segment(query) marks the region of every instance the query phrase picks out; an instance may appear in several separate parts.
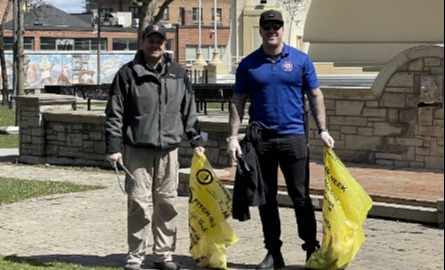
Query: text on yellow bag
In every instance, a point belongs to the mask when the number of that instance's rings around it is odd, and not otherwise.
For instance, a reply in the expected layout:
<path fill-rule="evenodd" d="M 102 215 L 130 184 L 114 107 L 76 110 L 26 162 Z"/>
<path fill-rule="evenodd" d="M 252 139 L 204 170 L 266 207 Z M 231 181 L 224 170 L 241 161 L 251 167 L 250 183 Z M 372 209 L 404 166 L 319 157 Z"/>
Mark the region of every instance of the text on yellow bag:
<path fill-rule="evenodd" d="M 307 268 L 329 270 L 342 269 L 350 264 L 359 250 L 365 239 L 363 228 L 363 224 L 372 205 L 372 200 L 365 190 L 361 186 L 352 176 L 344 165 L 331 148 L 325 147 L 323 150 L 324 156 L 325 180 L 324 197 L 322 210 L 323 216 L 323 232 L 321 248 L 312 255 L 305 265 Z"/>
<path fill-rule="evenodd" d="M 192 159 L 190 178 L 189 219 L 190 249 L 189 251 L 199 267 L 206 268 L 227 269 L 226 256 L 226 247 L 236 243 L 238 239 L 227 222 L 232 212 L 232 195 L 227 189 L 219 180 L 212 168 L 205 155 L 199 156 L 195 154 Z"/>

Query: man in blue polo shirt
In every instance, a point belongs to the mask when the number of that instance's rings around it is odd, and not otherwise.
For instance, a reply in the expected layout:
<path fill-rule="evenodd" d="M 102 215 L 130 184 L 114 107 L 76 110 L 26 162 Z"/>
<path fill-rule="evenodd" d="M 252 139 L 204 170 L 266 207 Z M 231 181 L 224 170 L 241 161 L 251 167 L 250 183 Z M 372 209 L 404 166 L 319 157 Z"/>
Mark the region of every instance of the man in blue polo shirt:
<path fill-rule="evenodd" d="M 334 140 L 330 135 L 326 127 L 326 118 L 323 94 L 320 89 L 313 63 L 308 55 L 288 45 L 283 42 L 284 23 L 281 13 L 273 10 L 262 12 L 260 19 L 260 34 L 262 38 L 262 46 L 241 61 L 238 67 L 236 75 L 236 83 L 230 109 L 229 124 L 228 153 L 235 161 L 243 155 L 238 139 L 239 128 L 242 121 L 247 97 L 251 97 L 249 112 L 250 123 L 255 122 L 260 126 L 260 138 L 256 143 L 255 148 L 260 164 L 262 177 L 267 189 L 266 194 L 266 204 L 259 207 L 267 256 L 255 269 L 278 269 L 286 267 L 281 252 L 281 227 L 277 200 L 278 166 L 282 171 L 286 182 L 288 193 L 292 201 L 295 212 L 299 237 L 304 241 L 303 248 L 306 252 L 307 259 L 320 246 L 316 236 L 317 230 L 314 210 L 309 193 L 309 160 L 308 141 L 305 127 L 307 123 L 305 112 L 305 94 L 309 102 L 312 114 L 319 131 L 320 136 L 324 144 L 329 147 L 334 147 Z"/>

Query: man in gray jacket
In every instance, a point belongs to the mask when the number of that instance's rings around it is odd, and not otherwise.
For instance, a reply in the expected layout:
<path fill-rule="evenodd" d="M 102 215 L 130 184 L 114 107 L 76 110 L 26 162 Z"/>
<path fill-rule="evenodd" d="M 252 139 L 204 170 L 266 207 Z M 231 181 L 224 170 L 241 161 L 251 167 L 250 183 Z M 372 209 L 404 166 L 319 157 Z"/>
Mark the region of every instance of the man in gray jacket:
<path fill-rule="evenodd" d="M 204 141 L 200 134 L 200 127 L 196 111 L 193 90 L 185 70 L 165 53 L 166 43 L 166 32 L 164 26 L 155 24 L 147 27 L 142 34 L 141 50 L 138 51 L 134 59 L 120 68 L 113 81 L 106 109 L 106 157 L 114 167 L 123 161 L 134 179 L 127 174 L 125 182 L 125 190 L 128 195 L 128 215 L 127 219 L 128 239 L 128 252 L 124 269 L 129 270 L 139 270 L 145 258 L 146 250 L 149 243 L 148 237 L 151 229 L 153 236 L 153 265 L 155 269 L 174 270 L 181 268 L 171 259 L 176 245 L 176 231 L 175 218 L 178 214 L 175 208 L 175 200 L 177 196 L 178 176 L 178 147 L 182 140 L 182 135 L 185 133 L 196 153 L 200 156 L 204 151 Z"/>

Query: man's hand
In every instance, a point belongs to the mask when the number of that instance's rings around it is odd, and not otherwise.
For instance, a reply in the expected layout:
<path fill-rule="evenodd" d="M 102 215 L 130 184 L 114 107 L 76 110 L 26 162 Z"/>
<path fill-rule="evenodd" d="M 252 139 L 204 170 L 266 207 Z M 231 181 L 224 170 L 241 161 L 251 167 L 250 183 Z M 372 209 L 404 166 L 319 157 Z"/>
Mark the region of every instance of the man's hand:
<path fill-rule="evenodd" d="M 324 131 L 320 133 L 320 136 L 325 145 L 330 148 L 334 148 L 334 145 L 335 141 L 331 136 L 328 131 Z"/>
<path fill-rule="evenodd" d="M 235 161 L 237 161 L 237 158 L 241 156 L 242 154 L 241 148 L 238 140 L 238 136 L 229 136 L 231 137 L 227 138 L 228 145 L 227 146 L 227 151 L 231 158 Z"/>
<path fill-rule="evenodd" d="M 122 162 L 122 154 L 120 152 L 116 152 L 118 153 L 108 154 L 106 155 L 106 159 L 109 161 L 113 168 L 114 168 L 118 165 L 115 163 L 120 162 Z"/>
<path fill-rule="evenodd" d="M 193 148 L 194 152 L 198 155 L 196 156 L 202 156 L 204 154 L 205 150 L 205 148 L 201 146 Z"/>

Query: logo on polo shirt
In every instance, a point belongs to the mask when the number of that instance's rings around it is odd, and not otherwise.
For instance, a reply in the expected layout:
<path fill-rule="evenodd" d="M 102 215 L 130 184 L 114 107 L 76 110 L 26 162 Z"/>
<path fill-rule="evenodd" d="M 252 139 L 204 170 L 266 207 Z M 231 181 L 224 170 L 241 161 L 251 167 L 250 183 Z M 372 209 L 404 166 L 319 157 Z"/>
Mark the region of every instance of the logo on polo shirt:
<path fill-rule="evenodd" d="M 290 61 L 285 61 L 284 63 L 283 61 L 282 67 L 283 71 L 288 72 L 292 72 L 294 69 L 294 64 Z"/>

